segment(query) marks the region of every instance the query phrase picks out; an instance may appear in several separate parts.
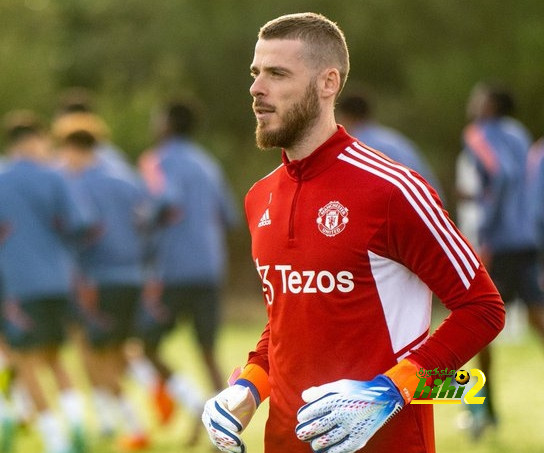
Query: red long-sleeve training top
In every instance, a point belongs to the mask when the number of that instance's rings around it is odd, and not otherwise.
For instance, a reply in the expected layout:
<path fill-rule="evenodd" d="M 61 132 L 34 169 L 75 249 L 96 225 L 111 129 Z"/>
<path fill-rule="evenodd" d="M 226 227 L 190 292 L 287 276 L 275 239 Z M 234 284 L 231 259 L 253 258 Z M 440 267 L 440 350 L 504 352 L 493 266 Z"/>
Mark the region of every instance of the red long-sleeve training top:
<path fill-rule="evenodd" d="M 504 304 L 476 254 L 450 220 L 435 192 L 420 176 L 359 142 L 340 127 L 332 137 L 304 160 L 290 162 L 283 154 L 283 165 L 254 185 L 247 194 L 245 206 L 252 242 L 252 255 L 262 281 L 264 298 L 268 314 L 268 323 L 255 350 L 248 359 L 268 371 L 271 388 L 270 410 L 265 437 L 265 453 L 308 453 L 312 448 L 295 437 L 296 412 L 304 404 L 300 393 L 307 388 L 340 379 L 369 380 L 392 367 L 403 357 L 412 358 L 426 369 L 457 369 L 498 334 L 504 323 Z M 434 452 L 432 405 L 408 405 L 375 435 L 362 451 L 377 453 Z M 451 312 L 436 331 L 429 335 L 433 291 Z"/>

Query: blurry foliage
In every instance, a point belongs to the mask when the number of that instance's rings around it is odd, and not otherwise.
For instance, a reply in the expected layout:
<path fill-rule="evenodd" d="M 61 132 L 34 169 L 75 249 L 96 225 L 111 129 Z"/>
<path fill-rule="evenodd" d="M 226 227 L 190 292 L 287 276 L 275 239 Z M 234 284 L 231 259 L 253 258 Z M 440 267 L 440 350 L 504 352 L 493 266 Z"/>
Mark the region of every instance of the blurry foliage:
<path fill-rule="evenodd" d="M 171 96 L 189 96 L 199 100 L 204 112 L 199 137 L 223 163 L 240 199 L 254 181 L 274 168 L 279 162 L 278 152 L 257 152 L 253 137 L 254 120 L 251 110 L 249 67 L 259 26 L 280 14 L 310 10 L 322 13 L 339 23 L 345 32 L 350 48 L 352 68 L 348 87 L 363 84 L 378 98 L 377 118 L 406 133 L 419 145 L 437 172 L 448 192 L 451 187 L 454 160 L 460 146 L 460 132 L 465 122 L 465 102 L 471 87 L 479 80 L 498 80 L 510 86 L 518 100 L 518 116 L 536 136 L 544 134 L 544 4 L 541 0 L 458 0 L 447 2 L 435 0 L 346 0 L 334 2 L 322 0 L 159 0 L 1 0 L 0 8 L 0 115 L 14 108 L 33 108 L 48 118 L 53 115 L 59 95 L 67 86 L 85 86 L 95 92 L 97 109 L 111 125 L 114 141 L 135 159 L 142 150 L 151 145 L 149 115 L 161 101 Z"/>

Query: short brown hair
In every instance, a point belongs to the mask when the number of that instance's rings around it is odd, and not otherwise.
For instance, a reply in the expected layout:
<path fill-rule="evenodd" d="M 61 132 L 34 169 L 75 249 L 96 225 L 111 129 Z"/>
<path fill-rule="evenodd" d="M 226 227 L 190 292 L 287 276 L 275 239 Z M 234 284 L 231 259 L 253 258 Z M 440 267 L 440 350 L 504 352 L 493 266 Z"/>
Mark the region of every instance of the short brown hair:
<path fill-rule="evenodd" d="M 71 132 L 61 139 L 60 142 L 61 146 L 70 146 L 74 147 L 80 151 L 85 152 L 89 152 L 93 151 L 98 142 L 96 136 L 88 130 L 76 130 Z"/>
<path fill-rule="evenodd" d="M 29 137 L 41 135 L 45 133 L 45 127 L 41 120 L 33 111 L 27 110 L 16 110 L 7 113 L 3 119 L 3 128 L 6 141 L 8 145 L 16 144 L 18 142 Z"/>
<path fill-rule="evenodd" d="M 301 40 L 308 44 L 306 58 L 314 64 L 324 68 L 333 65 L 339 70 L 341 83 L 340 90 L 341 91 L 347 79 L 349 71 L 349 54 L 344 34 L 336 24 L 321 14 L 308 12 L 284 15 L 270 21 L 261 27 L 258 37 L 265 40 L 272 39 L 290 39 Z"/>

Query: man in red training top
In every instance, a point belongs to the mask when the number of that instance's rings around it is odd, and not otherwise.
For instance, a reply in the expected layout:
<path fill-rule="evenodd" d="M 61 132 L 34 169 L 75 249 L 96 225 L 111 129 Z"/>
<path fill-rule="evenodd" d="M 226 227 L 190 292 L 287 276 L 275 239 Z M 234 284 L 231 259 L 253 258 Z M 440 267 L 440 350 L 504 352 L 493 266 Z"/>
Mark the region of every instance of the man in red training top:
<path fill-rule="evenodd" d="M 270 395 L 270 411 L 265 434 L 265 453 L 350 452 L 395 453 L 435 452 L 432 405 L 409 405 L 419 380 L 415 372 L 420 369 L 457 369 L 496 336 L 504 325 L 504 304 L 477 256 L 450 220 L 434 190 L 419 175 L 351 137 L 335 122 L 334 105 L 349 72 L 349 58 L 344 36 L 336 25 L 321 15 L 306 13 L 282 16 L 265 24 L 260 31 L 251 68 L 254 81 L 250 89 L 257 121 L 256 136 L 259 148 L 282 147 L 282 165 L 250 188 L 245 205 L 252 242 L 253 259 L 262 281 L 269 322 L 237 381 L 206 404 L 202 418 L 213 443 L 223 452 L 245 452 L 240 435 L 261 401 Z M 452 312 L 431 335 L 430 331 L 432 292 Z"/>

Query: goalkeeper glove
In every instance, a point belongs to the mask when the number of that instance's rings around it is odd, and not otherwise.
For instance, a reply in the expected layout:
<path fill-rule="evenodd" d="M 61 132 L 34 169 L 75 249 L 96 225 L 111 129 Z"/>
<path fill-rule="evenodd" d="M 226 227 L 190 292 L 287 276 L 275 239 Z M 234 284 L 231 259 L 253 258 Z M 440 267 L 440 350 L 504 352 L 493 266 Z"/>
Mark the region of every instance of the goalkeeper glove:
<path fill-rule="evenodd" d="M 250 421 L 261 401 L 269 395 L 268 377 L 265 371 L 258 365 L 247 365 L 236 380 L 229 379 L 229 382 L 235 381 L 230 386 L 211 399 L 206 402 L 202 416 L 202 420 L 212 443 L 221 451 L 233 453 L 246 453 L 246 447 L 240 435 Z"/>
<path fill-rule="evenodd" d="M 306 404 L 298 412 L 297 416 L 299 423 L 296 428 L 296 434 L 299 439 L 310 443 L 313 450 L 317 452 L 338 453 L 349 453 L 354 452 L 365 446 L 371 437 L 409 402 L 419 380 L 416 374 L 417 368 L 415 364 L 405 359 L 383 375 L 379 375 L 370 381 L 341 380 L 308 389 L 303 392 L 302 397 Z"/>

